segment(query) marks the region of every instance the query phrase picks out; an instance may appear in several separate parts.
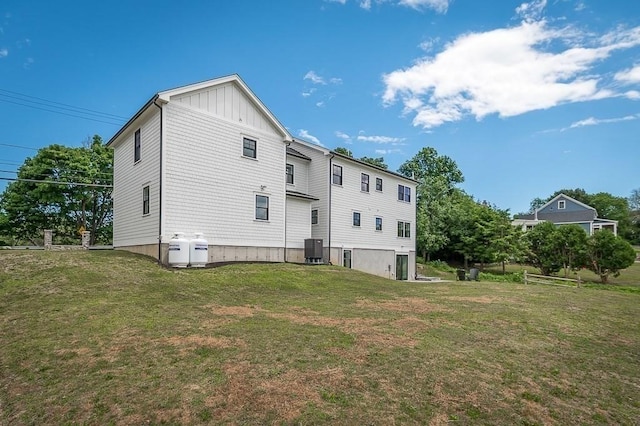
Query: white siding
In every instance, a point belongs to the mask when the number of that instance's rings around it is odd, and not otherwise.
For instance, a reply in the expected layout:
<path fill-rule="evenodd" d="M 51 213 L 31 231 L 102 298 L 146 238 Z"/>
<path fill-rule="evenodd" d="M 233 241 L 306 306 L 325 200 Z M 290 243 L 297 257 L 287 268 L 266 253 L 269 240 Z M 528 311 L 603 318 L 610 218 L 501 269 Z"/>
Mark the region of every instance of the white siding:
<path fill-rule="evenodd" d="M 287 155 L 287 163 L 294 165 L 294 178 L 293 185 L 287 183 L 287 189 L 293 191 L 300 192 L 308 195 L 309 167 L 309 161 L 292 155 Z M 286 182 L 286 175 L 285 180 Z"/>
<path fill-rule="evenodd" d="M 286 236 L 287 242 L 287 248 L 304 248 L 304 240 L 311 237 L 310 201 L 299 199 L 292 197 L 287 197 L 287 203 L 286 220 L 287 232 Z"/>
<path fill-rule="evenodd" d="M 114 207 L 114 224 L 113 239 L 115 247 L 151 244 L 158 243 L 159 223 L 158 218 L 159 208 L 160 114 L 158 108 L 152 107 L 132 125 L 127 133 L 122 134 L 118 140 L 114 142 L 114 189 L 113 193 Z M 134 165 L 134 133 L 140 128 L 141 138 L 141 160 Z M 143 215 L 143 189 L 146 185 L 150 187 L 150 211 L 149 215 Z"/>
<path fill-rule="evenodd" d="M 176 231 L 188 233 L 203 232 L 210 243 L 216 245 L 270 247 L 284 247 L 285 161 L 285 147 L 282 137 L 227 120 L 207 112 L 176 103 L 170 103 L 165 106 L 166 133 L 164 138 L 165 154 L 165 228 L 162 235 L 165 241 Z M 269 221 L 255 220 L 255 194 L 269 196 Z M 244 135 L 257 141 L 257 160 L 242 157 L 242 141 Z"/>
<path fill-rule="evenodd" d="M 276 133 L 276 131 L 270 122 L 268 118 L 261 114 L 256 105 L 248 98 L 244 94 L 234 82 L 214 86 L 178 95 L 171 96 L 171 101 L 181 103 L 195 108 L 204 110 L 210 113 L 247 126 L 267 132 Z"/>
<path fill-rule="evenodd" d="M 374 249 L 392 249 L 398 251 L 407 252 L 415 250 L 415 185 L 406 180 L 351 161 L 335 157 L 332 162 L 343 167 L 343 186 L 332 185 L 331 191 L 332 201 L 332 227 L 331 244 L 335 247 L 352 247 Z M 397 236 L 397 221 L 411 222 L 411 238 L 401 238 Z M 411 187 L 411 203 L 397 200 L 398 184 Z M 370 178 L 369 192 L 361 192 L 361 173 L 367 173 Z M 361 227 L 354 227 L 352 219 L 354 210 L 361 213 Z M 375 191 L 375 177 L 381 177 L 383 181 L 383 192 Z M 382 217 L 382 231 L 375 231 L 375 217 Z"/>

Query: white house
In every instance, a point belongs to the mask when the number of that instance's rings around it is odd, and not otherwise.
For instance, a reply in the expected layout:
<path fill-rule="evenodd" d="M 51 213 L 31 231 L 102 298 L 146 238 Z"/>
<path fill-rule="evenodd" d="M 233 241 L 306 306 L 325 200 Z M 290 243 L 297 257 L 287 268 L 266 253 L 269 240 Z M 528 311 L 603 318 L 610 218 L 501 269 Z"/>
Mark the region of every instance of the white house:
<path fill-rule="evenodd" d="M 168 257 L 168 242 L 177 231 L 189 235 L 202 231 L 209 242 L 209 263 L 245 261 L 305 262 L 305 239 L 322 239 L 324 261 L 391 278 L 406 279 L 415 275 L 415 181 L 303 141 L 296 140 L 236 74 L 157 93 L 107 143 L 114 151 L 114 247 L 153 256 L 166 264 Z"/>

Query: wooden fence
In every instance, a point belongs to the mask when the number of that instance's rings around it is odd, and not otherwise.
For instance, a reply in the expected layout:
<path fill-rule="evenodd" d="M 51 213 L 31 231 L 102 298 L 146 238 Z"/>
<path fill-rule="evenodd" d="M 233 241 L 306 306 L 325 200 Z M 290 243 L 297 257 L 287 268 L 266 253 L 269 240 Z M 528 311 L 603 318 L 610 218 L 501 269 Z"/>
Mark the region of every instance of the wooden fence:
<path fill-rule="evenodd" d="M 582 282 L 579 275 L 576 279 L 553 277 L 549 276 L 534 274 L 530 274 L 525 269 L 524 274 L 524 284 L 528 284 L 533 283 L 551 285 L 561 286 L 568 287 L 575 287 L 570 284 L 562 284 L 565 283 L 576 283 L 577 287 L 580 288 Z M 560 283 L 556 282 L 560 280 Z"/>

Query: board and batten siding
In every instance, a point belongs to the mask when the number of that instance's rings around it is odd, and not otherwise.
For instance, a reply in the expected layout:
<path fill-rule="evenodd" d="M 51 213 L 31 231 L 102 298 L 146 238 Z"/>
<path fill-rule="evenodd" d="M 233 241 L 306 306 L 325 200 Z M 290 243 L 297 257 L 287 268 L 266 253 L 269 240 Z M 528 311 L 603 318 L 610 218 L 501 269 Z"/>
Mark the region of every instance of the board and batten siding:
<path fill-rule="evenodd" d="M 318 209 L 318 224 L 311 226 L 311 238 L 318 239 L 322 239 L 325 246 L 328 244 L 328 207 L 329 157 L 325 155 L 322 151 L 294 141 L 291 145 L 292 148 L 309 157 L 312 161 L 307 161 L 308 179 L 308 189 L 306 193 L 320 200 L 311 202 L 310 210 Z"/>
<path fill-rule="evenodd" d="M 174 232 L 184 232 L 188 236 L 201 231 L 210 244 L 217 245 L 265 247 L 284 247 L 285 205 L 285 146 L 282 136 L 272 132 L 246 126 L 244 121 L 233 121 L 182 103 L 171 102 L 164 106 L 166 124 L 164 182 L 165 227 L 163 233 L 163 241 L 168 241 Z M 255 220 L 255 198 L 257 194 L 269 196 L 269 221 Z M 243 140 L 245 136 L 257 141 L 257 160 L 242 157 Z"/>
<path fill-rule="evenodd" d="M 332 184 L 331 193 L 332 200 L 331 231 L 331 246 L 336 247 L 374 249 L 387 249 L 402 252 L 415 251 L 415 184 L 411 182 L 360 164 L 336 157 L 332 162 L 343 167 L 343 185 Z M 397 221 L 411 222 L 411 238 L 397 237 Z M 411 187 L 411 202 L 399 201 L 397 196 L 398 184 Z M 361 192 L 361 173 L 369 174 L 369 192 Z M 360 227 L 353 226 L 353 212 L 359 212 L 361 222 Z M 375 185 L 377 176 L 383 179 L 383 191 L 376 191 Z M 382 217 L 382 231 L 375 231 L 375 217 Z"/>
<path fill-rule="evenodd" d="M 114 143 L 114 173 L 113 210 L 114 218 L 113 241 L 114 247 L 121 247 L 151 244 L 157 244 L 159 231 L 159 195 L 160 187 L 159 183 L 160 147 L 160 111 L 154 107 L 145 112 L 129 130 Z M 134 164 L 134 134 L 140 128 L 141 142 L 141 152 L 140 161 Z M 150 187 L 150 203 L 149 214 L 143 216 L 143 189 L 146 185 Z"/>
<path fill-rule="evenodd" d="M 310 201 L 296 198 L 294 197 L 287 197 L 286 224 L 287 229 L 286 232 L 287 248 L 304 248 L 304 240 L 312 237 L 311 235 Z"/>
<path fill-rule="evenodd" d="M 236 84 L 232 82 L 218 85 L 182 94 L 172 96 L 171 101 L 176 102 L 209 112 L 212 114 L 225 118 L 233 122 L 240 122 L 249 127 L 273 134 L 277 133 L 267 117 L 262 114 L 249 98 L 248 99 Z"/>

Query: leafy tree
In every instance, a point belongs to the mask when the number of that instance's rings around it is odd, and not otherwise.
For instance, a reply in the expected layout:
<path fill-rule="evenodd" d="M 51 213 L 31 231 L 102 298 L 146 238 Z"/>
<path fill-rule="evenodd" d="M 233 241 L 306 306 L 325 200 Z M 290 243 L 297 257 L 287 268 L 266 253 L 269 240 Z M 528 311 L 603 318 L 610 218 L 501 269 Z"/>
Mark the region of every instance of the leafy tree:
<path fill-rule="evenodd" d="M 595 233 L 589 238 L 587 246 L 587 251 L 590 263 L 588 268 L 601 277 L 601 283 L 607 283 L 610 275 L 615 277 L 619 276 L 620 271 L 632 265 L 637 257 L 634 249 L 628 242 L 608 231 L 601 231 Z"/>
<path fill-rule="evenodd" d="M 528 246 L 528 253 L 527 260 L 534 266 L 541 270 L 542 274 L 547 275 L 558 272 L 563 266 L 563 262 L 559 255 L 559 247 L 557 235 L 558 229 L 555 225 L 549 222 L 544 222 L 537 225 L 525 234 L 525 239 Z"/>
<path fill-rule="evenodd" d="M 79 148 L 73 148 L 55 144 L 41 149 L 33 158 L 27 158 L 18 171 L 18 181 L 9 184 L 0 198 L 0 208 L 6 216 L 5 233 L 19 241 L 29 241 L 33 244 L 40 240 L 44 229 L 53 229 L 58 239 L 64 242 L 77 241 L 81 227 L 91 232 L 91 244 L 110 241 L 112 216 L 111 186 L 113 181 L 113 151 L 105 147 L 100 137 L 96 135 Z"/>
<path fill-rule="evenodd" d="M 338 147 L 333 151 L 339 154 L 344 155 L 348 157 L 353 158 L 353 154 L 352 151 L 344 147 Z"/>
<path fill-rule="evenodd" d="M 630 217 L 632 232 L 632 238 L 630 241 L 634 244 L 640 244 L 640 188 L 632 190 L 630 197 L 628 199 L 628 203 L 630 211 Z"/>
<path fill-rule="evenodd" d="M 564 225 L 556 228 L 555 238 L 558 238 L 555 242 L 564 272 L 565 277 L 568 277 L 568 269 L 576 270 L 584 267 L 587 263 L 587 234 L 579 225 Z"/>
<path fill-rule="evenodd" d="M 365 156 L 360 158 L 360 161 L 366 162 L 367 163 L 384 169 L 388 169 L 388 165 L 385 162 L 383 157 L 379 157 L 375 158 Z"/>
<path fill-rule="evenodd" d="M 424 147 L 414 157 L 401 165 L 398 171 L 402 175 L 418 180 L 416 199 L 417 205 L 417 248 L 423 255 L 425 260 L 429 260 L 430 254 L 445 246 L 449 242 L 447 223 L 449 221 L 454 202 L 459 203 L 464 199 L 463 193 L 455 188 L 456 184 L 463 182 L 463 176 L 456 164 L 451 158 L 439 155 L 435 149 L 430 147 Z"/>

